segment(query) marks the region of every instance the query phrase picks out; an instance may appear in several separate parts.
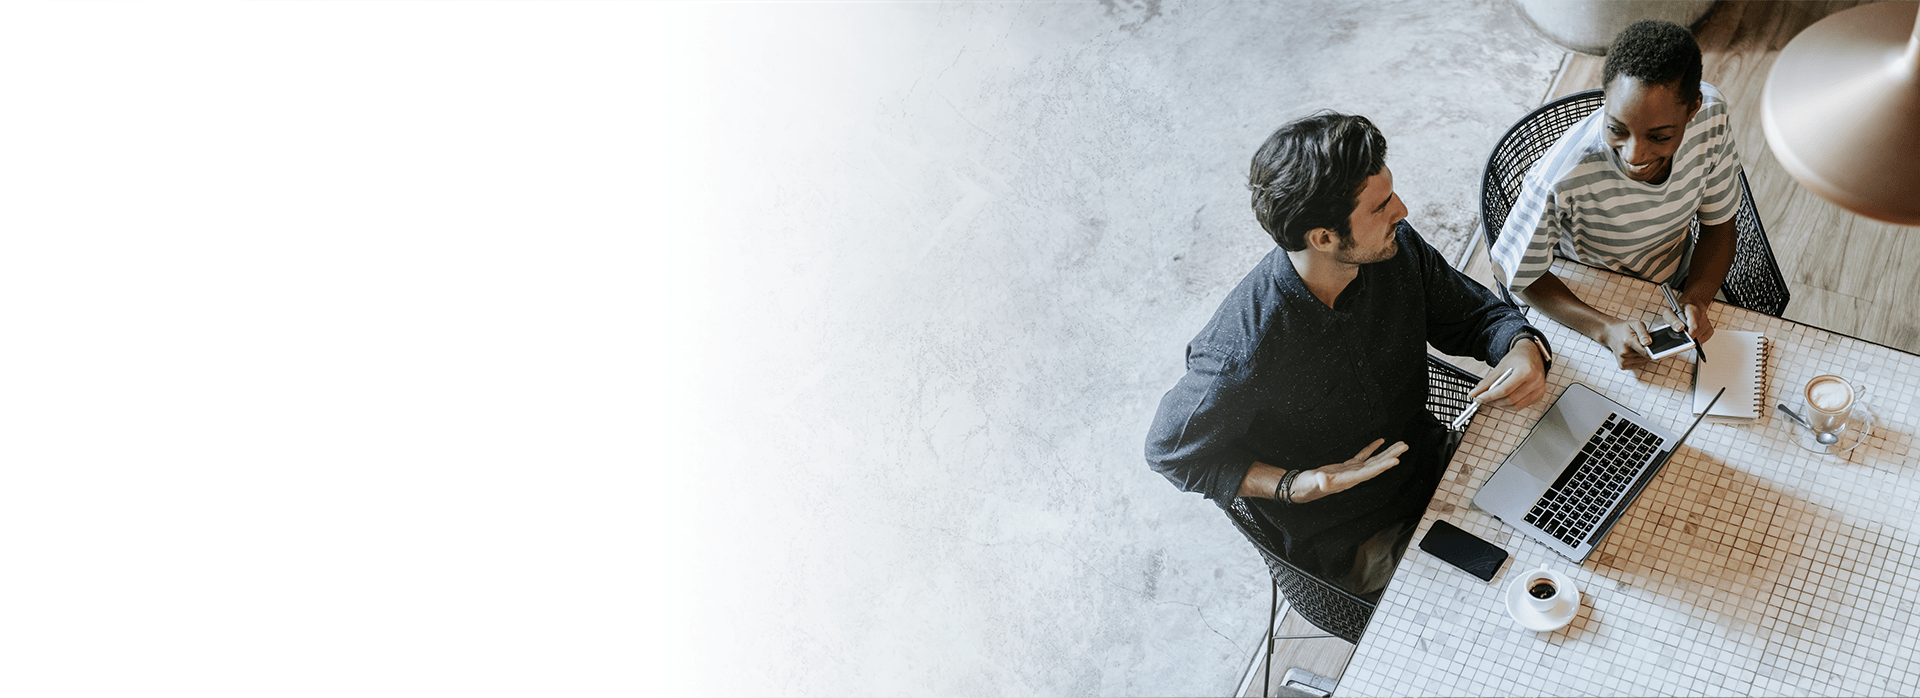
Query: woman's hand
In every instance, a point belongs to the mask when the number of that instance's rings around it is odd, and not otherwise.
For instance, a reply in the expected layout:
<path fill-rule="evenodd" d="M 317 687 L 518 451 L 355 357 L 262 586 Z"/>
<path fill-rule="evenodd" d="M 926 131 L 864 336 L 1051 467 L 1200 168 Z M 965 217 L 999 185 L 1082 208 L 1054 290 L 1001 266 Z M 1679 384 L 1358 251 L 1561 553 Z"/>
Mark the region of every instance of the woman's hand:
<path fill-rule="evenodd" d="M 1594 339 L 1606 347 L 1615 356 L 1619 369 L 1640 369 L 1650 362 L 1650 355 L 1646 349 L 1652 341 L 1650 332 L 1644 321 L 1636 319 L 1627 320 L 1616 318 L 1606 324 Z"/>

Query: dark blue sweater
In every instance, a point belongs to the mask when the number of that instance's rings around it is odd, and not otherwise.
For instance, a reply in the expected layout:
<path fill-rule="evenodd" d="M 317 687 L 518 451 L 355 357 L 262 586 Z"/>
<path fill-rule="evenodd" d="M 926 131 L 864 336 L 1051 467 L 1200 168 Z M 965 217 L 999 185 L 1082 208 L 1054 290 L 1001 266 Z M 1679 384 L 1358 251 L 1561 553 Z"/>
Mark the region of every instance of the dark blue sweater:
<path fill-rule="evenodd" d="M 1527 325 L 1521 313 L 1447 264 L 1441 255 L 1403 221 L 1396 233 L 1400 253 L 1385 261 L 1364 266 L 1330 309 L 1311 294 L 1283 249 L 1275 248 L 1225 299 L 1211 321 L 1187 347 L 1186 374 L 1162 399 L 1145 447 L 1150 466 L 1182 490 L 1229 502 L 1255 460 L 1287 469 L 1312 468 L 1347 460 L 1375 438 L 1421 442 L 1433 420 L 1423 417 L 1427 391 L 1426 344 L 1451 354 L 1497 363 Z M 1422 456 L 1410 450 L 1399 465 L 1355 488 L 1305 504 L 1281 506 L 1260 498 L 1248 502 L 1280 527 L 1292 545 L 1341 525 L 1379 518 L 1383 508 L 1395 509 L 1387 519 L 1423 510 L 1446 463 L 1418 463 Z"/>

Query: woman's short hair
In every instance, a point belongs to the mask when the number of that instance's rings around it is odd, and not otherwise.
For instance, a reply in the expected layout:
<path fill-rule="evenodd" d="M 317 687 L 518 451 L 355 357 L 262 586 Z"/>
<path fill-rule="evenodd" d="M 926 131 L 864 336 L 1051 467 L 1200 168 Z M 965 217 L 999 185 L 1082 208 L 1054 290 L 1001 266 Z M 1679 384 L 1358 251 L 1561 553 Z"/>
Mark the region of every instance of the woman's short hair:
<path fill-rule="evenodd" d="M 1644 20 L 1633 24 L 1620 33 L 1611 45 L 1604 61 L 1602 86 L 1609 88 L 1616 77 L 1623 75 L 1633 77 L 1644 85 L 1663 85 L 1672 87 L 1683 104 L 1691 104 L 1700 98 L 1700 85 L 1702 74 L 1702 53 L 1690 30 L 1674 23 L 1655 20 Z"/>

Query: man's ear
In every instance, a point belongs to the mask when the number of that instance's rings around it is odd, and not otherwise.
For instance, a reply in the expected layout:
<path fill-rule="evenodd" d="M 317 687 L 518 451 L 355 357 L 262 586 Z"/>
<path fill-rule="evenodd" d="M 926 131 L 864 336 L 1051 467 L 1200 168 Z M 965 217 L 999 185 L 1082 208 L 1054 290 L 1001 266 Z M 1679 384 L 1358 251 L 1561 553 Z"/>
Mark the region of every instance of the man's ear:
<path fill-rule="evenodd" d="M 1340 239 L 1336 232 L 1328 228 L 1321 227 L 1312 229 L 1303 235 L 1303 239 L 1308 248 L 1323 252 L 1329 252 L 1338 251 Z"/>
<path fill-rule="evenodd" d="M 1703 96 L 1697 96 L 1691 102 L 1686 120 L 1686 124 L 1691 122 L 1703 105 Z"/>

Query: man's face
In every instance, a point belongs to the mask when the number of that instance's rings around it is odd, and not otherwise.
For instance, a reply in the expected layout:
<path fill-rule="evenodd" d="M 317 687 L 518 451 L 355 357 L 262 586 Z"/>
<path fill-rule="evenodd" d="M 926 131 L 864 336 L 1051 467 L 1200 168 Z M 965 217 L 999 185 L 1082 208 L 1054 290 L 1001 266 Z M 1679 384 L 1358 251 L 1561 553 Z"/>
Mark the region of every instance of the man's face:
<path fill-rule="evenodd" d="M 1342 242 L 1334 257 L 1339 262 L 1351 264 L 1368 264 L 1392 259 L 1398 251 L 1394 232 L 1397 226 L 1407 215 L 1408 211 L 1393 189 L 1393 178 L 1390 168 L 1383 167 L 1381 172 L 1366 179 L 1357 200 L 1355 210 L 1349 215 L 1350 237 Z"/>
<path fill-rule="evenodd" d="M 1672 157 L 1685 138 L 1685 127 L 1699 107 L 1697 103 L 1683 103 L 1672 85 L 1647 85 L 1635 78 L 1620 75 L 1608 85 L 1605 101 L 1605 140 L 1623 164 L 1625 172 L 1630 179 L 1642 182 L 1663 182 L 1671 171 Z"/>

